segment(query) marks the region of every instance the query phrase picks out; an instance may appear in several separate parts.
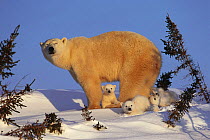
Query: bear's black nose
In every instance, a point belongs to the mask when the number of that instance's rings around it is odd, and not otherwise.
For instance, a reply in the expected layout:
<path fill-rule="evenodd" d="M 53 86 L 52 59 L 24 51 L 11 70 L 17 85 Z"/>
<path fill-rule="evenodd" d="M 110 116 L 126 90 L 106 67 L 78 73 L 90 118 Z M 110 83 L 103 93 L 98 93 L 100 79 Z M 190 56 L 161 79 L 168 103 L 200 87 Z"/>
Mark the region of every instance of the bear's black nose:
<path fill-rule="evenodd" d="M 110 89 L 109 91 L 108 89 L 108 93 L 111 93 Z"/>
<path fill-rule="evenodd" d="M 128 111 L 132 111 L 132 109 L 130 108 L 128 108 Z"/>
<path fill-rule="evenodd" d="M 48 48 L 49 54 L 54 54 L 54 48 L 53 47 L 50 47 Z"/>

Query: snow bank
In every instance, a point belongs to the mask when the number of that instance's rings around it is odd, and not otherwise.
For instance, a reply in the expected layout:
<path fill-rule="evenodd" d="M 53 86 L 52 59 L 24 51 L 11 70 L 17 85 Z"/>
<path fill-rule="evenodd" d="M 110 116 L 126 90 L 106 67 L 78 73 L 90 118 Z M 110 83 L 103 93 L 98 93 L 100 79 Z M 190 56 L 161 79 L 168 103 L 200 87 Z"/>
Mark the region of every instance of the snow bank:
<path fill-rule="evenodd" d="M 192 106 L 189 113 L 186 114 L 180 122 L 175 128 L 168 128 L 166 124 L 162 122 L 167 116 L 166 110 L 172 106 L 164 108 L 159 112 L 155 112 L 149 111 L 142 115 L 132 116 L 127 116 L 122 114 L 122 108 L 106 109 L 102 109 L 92 110 L 92 115 L 96 120 L 88 122 L 83 120 L 81 113 L 81 109 L 83 108 L 84 104 L 87 105 L 86 97 L 82 90 L 38 90 L 29 95 L 24 96 L 24 104 L 28 106 L 22 109 L 20 114 L 14 114 L 12 119 L 15 119 L 17 123 L 21 125 L 34 122 L 38 119 L 38 120 L 42 121 L 45 117 L 44 113 L 50 113 L 55 112 L 58 117 L 62 119 L 63 123 L 62 128 L 64 131 L 62 135 L 51 134 L 47 134 L 44 138 L 44 140 L 71 139 L 111 139 L 128 139 L 137 140 L 141 139 L 148 140 L 154 139 L 159 140 L 178 140 L 180 139 L 185 140 L 189 140 L 193 139 L 198 140 L 205 140 L 210 139 L 210 104 L 199 103 L 198 100 L 193 101 Z M 0 120 L 0 129 L 4 134 L 10 130 L 16 128 L 13 126 L 8 126 L 4 124 Z M 108 128 L 100 131 L 98 131 L 92 127 L 99 122 Z M 0 134 L 0 140 L 17 140 L 18 138 L 2 136 Z M 176 89 L 170 89 L 179 94 L 180 94 L 180 90 Z"/>

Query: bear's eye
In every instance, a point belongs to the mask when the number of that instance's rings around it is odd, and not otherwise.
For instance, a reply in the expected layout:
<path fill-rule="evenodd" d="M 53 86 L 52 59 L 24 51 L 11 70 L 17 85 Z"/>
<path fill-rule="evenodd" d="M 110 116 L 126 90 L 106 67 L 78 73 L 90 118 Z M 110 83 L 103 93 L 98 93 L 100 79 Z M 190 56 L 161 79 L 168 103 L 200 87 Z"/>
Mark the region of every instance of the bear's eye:
<path fill-rule="evenodd" d="M 131 106 L 132 108 L 132 105 Z"/>
<path fill-rule="evenodd" d="M 54 43 L 55 45 L 59 43 Z"/>
<path fill-rule="evenodd" d="M 112 91 L 112 88 L 111 89 Z"/>
<path fill-rule="evenodd" d="M 126 108 L 128 107 L 126 106 L 125 106 Z"/>
<path fill-rule="evenodd" d="M 108 90 L 107 87 L 106 90 Z"/>

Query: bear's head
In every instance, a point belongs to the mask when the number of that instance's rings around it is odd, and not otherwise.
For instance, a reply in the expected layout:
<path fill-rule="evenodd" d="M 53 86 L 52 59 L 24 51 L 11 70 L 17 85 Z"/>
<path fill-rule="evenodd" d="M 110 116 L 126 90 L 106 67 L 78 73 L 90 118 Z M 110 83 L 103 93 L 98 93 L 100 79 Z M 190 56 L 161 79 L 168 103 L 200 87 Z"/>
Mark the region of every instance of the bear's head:
<path fill-rule="evenodd" d="M 41 41 L 40 45 L 42 49 L 42 51 L 45 57 L 50 58 L 54 56 L 62 54 L 65 50 L 66 49 L 62 49 L 66 46 L 67 40 L 67 38 L 58 39 L 56 38 L 54 39 L 50 39 L 46 41 L 43 44 Z"/>
<path fill-rule="evenodd" d="M 149 94 L 151 95 L 149 98 L 151 104 L 155 105 L 159 105 L 160 101 L 160 96 L 158 92 L 156 91 L 158 90 L 151 90 L 153 91 Z"/>
<path fill-rule="evenodd" d="M 126 101 L 126 102 L 122 104 L 122 108 L 124 112 L 124 113 L 129 114 L 133 112 L 131 111 L 133 111 L 135 106 L 133 101 Z"/>
<path fill-rule="evenodd" d="M 116 89 L 116 85 L 108 84 L 106 85 L 101 87 L 104 94 L 105 93 L 107 94 L 114 93 L 115 89 Z"/>
<path fill-rule="evenodd" d="M 65 69 L 62 65 L 62 61 L 66 60 L 64 59 L 63 58 L 67 51 L 68 51 L 66 45 L 67 47 L 67 40 L 68 42 L 67 38 L 64 38 L 60 39 L 54 38 L 55 39 L 50 39 L 46 41 L 43 43 L 41 42 L 40 44 L 44 57 L 53 64 L 57 66 Z"/>

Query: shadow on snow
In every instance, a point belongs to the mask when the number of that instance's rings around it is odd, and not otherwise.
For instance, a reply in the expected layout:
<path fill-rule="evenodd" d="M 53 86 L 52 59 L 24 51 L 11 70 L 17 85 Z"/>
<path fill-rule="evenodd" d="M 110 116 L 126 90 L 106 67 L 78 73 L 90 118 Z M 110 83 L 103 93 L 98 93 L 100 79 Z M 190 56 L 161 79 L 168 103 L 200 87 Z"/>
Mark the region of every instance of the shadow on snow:
<path fill-rule="evenodd" d="M 58 111 L 75 110 L 79 110 L 83 108 L 85 104 L 86 105 L 87 105 L 87 101 L 85 93 L 81 90 L 56 90 L 52 89 L 54 90 L 37 90 L 40 92 L 44 95 L 45 95 L 47 99 L 51 102 Z"/>

